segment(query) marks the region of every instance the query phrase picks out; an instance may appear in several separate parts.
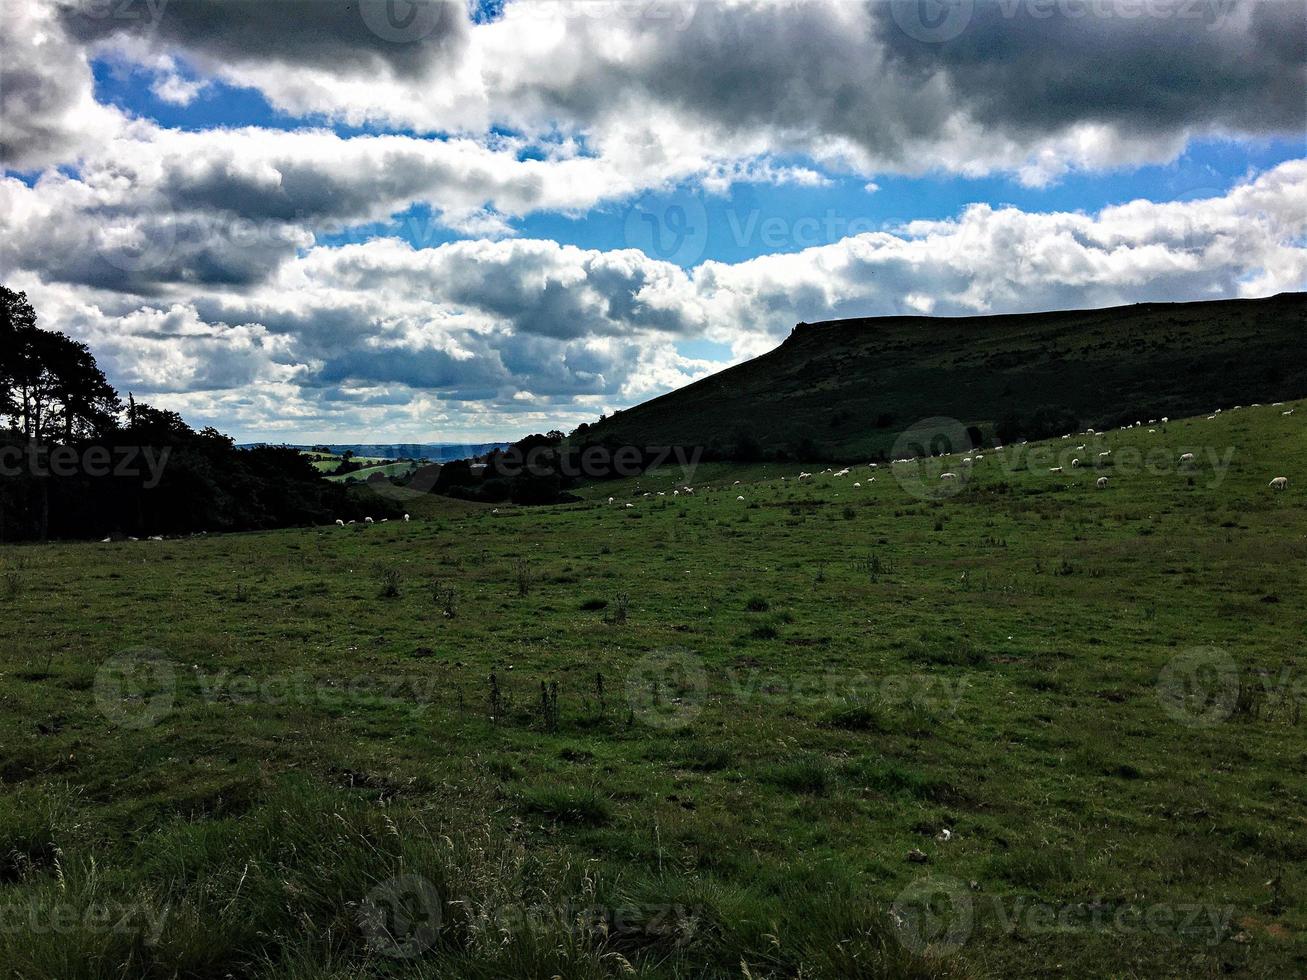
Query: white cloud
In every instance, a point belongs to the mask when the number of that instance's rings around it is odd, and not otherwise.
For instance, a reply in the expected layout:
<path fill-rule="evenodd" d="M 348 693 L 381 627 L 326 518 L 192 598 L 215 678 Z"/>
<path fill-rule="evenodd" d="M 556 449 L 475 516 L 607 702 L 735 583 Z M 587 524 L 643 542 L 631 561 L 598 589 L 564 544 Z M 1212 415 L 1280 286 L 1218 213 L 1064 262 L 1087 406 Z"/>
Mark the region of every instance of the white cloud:
<path fill-rule="evenodd" d="M 308 250 L 283 262 L 270 277 L 237 291 L 214 284 L 198 286 L 189 301 L 160 302 L 21 274 L 13 284 L 29 290 L 44 319 L 89 342 L 118 385 L 248 436 L 298 433 L 304 439 L 385 431 L 388 438 L 478 438 L 575 423 L 688 383 L 721 365 L 677 351 L 687 338 L 729 344 L 735 359 L 769 350 L 800 320 L 891 314 L 961 315 L 1273 293 L 1307 284 L 1307 160 L 1288 162 L 1217 197 L 1178 203 L 1133 202 L 1092 213 L 1038 213 L 975 204 L 950 220 L 910 222 L 896 231 L 864 233 L 828 245 L 736 263 L 706 262 L 689 271 L 632 250 L 601 251 L 536 240 L 462 241 L 421 249 L 395 239 Z"/>

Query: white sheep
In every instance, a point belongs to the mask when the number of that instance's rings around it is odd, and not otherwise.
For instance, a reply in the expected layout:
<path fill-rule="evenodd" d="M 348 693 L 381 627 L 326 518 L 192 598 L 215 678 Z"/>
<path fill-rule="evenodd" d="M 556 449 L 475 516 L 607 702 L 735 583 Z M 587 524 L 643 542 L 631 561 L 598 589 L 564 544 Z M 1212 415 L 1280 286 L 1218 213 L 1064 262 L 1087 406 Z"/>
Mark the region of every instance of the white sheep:
<path fill-rule="evenodd" d="M 745 500 L 745 498 L 741 495 L 736 497 L 736 499 L 741 502 Z"/>
<path fill-rule="evenodd" d="M 1099 458 L 1104 458 L 1110 456 L 1112 450 L 1106 450 L 1099 453 Z"/>
<path fill-rule="evenodd" d="M 370 525 L 374 523 L 374 521 L 372 517 L 369 516 L 364 518 L 364 523 Z"/>
<path fill-rule="evenodd" d="M 945 472 L 940 475 L 940 480 L 953 480 L 957 479 L 957 474 L 950 472 Z"/>
<path fill-rule="evenodd" d="M 1288 416 L 1293 414 L 1294 410 L 1293 409 L 1289 409 L 1282 412 L 1282 416 Z"/>
<path fill-rule="evenodd" d="M 1279 491 L 1286 490 L 1288 487 L 1288 478 L 1284 476 L 1278 476 L 1269 482 L 1269 488 Z"/>
<path fill-rule="evenodd" d="M 1063 473 L 1063 467 L 1057 466 L 1058 467 L 1053 467 L 1049 469 L 1050 473 Z"/>
<path fill-rule="evenodd" d="M 806 472 L 801 472 L 798 476 L 798 480 L 801 481 L 810 480 L 813 474 Z"/>
<path fill-rule="evenodd" d="M 1098 489 L 1105 489 L 1108 485 L 1108 478 L 1105 476 L 1100 476 L 1096 481 L 1096 485 Z"/>
<path fill-rule="evenodd" d="M 338 526 L 343 528 L 345 526 L 345 522 L 341 519 L 336 519 L 335 524 Z"/>
<path fill-rule="evenodd" d="M 629 509 L 633 508 L 634 505 L 631 503 L 625 503 L 625 508 Z"/>
<path fill-rule="evenodd" d="M 611 505 L 615 502 L 615 498 L 611 496 L 610 496 L 607 501 L 608 504 Z"/>
<path fill-rule="evenodd" d="M 410 516 L 407 512 L 403 516 L 403 521 L 405 522 L 409 522 L 410 520 Z"/>
<path fill-rule="evenodd" d="M 159 535 L 155 535 L 153 536 L 149 536 L 147 540 L 152 541 L 156 541 L 161 542 L 165 539 Z"/>
<path fill-rule="evenodd" d="M 1080 465 L 1080 460 L 1077 458 L 1073 458 L 1071 462 L 1072 468 L 1078 468 Z"/>
<path fill-rule="evenodd" d="M 855 482 L 853 485 L 854 488 L 861 488 L 862 484 L 859 482 Z"/>
<path fill-rule="evenodd" d="M 1192 462 L 1195 458 L 1194 454 L 1190 452 L 1182 453 L 1178 461 L 1182 463 L 1187 462 Z"/>

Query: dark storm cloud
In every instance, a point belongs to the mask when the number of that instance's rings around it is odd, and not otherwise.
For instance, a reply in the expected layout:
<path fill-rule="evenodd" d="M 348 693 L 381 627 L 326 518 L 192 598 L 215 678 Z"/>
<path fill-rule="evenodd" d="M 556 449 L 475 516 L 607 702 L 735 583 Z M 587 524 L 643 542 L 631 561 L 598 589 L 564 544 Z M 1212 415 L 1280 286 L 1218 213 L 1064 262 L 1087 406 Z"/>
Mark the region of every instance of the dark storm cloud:
<path fill-rule="evenodd" d="M 172 0 L 61 0 L 60 16 L 69 35 L 85 43 L 128 38 L 168 53 L 181 53 L 212 65 L 260 62 L 348 71 L 385 70 L 397 75 L 420 76 L 433 62 L 453 55 L 467 38 L 468 21 L 462 5 L 444 0 Z"/>
<path fill-rule="evenodd" d="M 923 40 L 903 28 L 942 0 L 893 0 L 870 7 L 895 70 L 920 79 L 939 74 L 948 79 L 950 92 L 981 122 L 1027 130 L 1047 130 L 1081 120 L 1109 122 L 1140 132 L 1213 123 L 1243 132 L 1300 131 L 1307 105 L 1307 6 L 1297 0 L 987 0 L 976 3 L 956 37 Z"/>

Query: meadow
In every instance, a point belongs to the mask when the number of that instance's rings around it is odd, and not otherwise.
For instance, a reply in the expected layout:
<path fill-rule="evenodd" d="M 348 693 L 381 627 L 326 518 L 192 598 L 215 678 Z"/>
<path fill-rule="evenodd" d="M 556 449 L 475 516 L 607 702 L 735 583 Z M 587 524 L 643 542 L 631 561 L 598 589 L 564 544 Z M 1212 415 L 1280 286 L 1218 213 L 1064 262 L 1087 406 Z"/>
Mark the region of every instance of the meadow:
<path fill-rule="evenodd" d="M 6 547 L 0 555 L 8 625 L 0 669 L 0 960 L 16 978 L 677 977 L 1289 976 L 1307 973 L 1307 753 L 1304 588 L 1307 584 L 1307 404 L 1290 402 L 992 451 L 964 469 L 960 458 L 827 474 L 827 464 L 705 464 L 585 487 L 583 503 L 541 508 L 487 507 L 431 496 L 403 498 L 412 521 L 143 542 Z"/>

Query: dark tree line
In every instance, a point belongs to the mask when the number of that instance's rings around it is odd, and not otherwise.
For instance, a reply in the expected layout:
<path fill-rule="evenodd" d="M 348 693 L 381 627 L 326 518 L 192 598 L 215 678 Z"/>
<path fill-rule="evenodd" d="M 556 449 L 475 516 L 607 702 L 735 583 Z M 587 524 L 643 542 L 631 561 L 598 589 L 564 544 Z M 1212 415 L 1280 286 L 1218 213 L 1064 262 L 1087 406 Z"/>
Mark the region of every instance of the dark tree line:
<path fill-rule="evenodd" d="M 328 523 L 332 520 L 394 515 L 396 507 L 364 489 L 350 490 L 322 479 L 307 458 L 294 450 L 279 448 L 236 449 L 231 439 L 214 429 L 193 430 L 177 413 L 152 407 L 129 396 L 126 406 L 106 379 L 87 346 L 56 331 L 42 329 L 25 294 L 0 286 L 0 541 L 192 533 Z"/>

